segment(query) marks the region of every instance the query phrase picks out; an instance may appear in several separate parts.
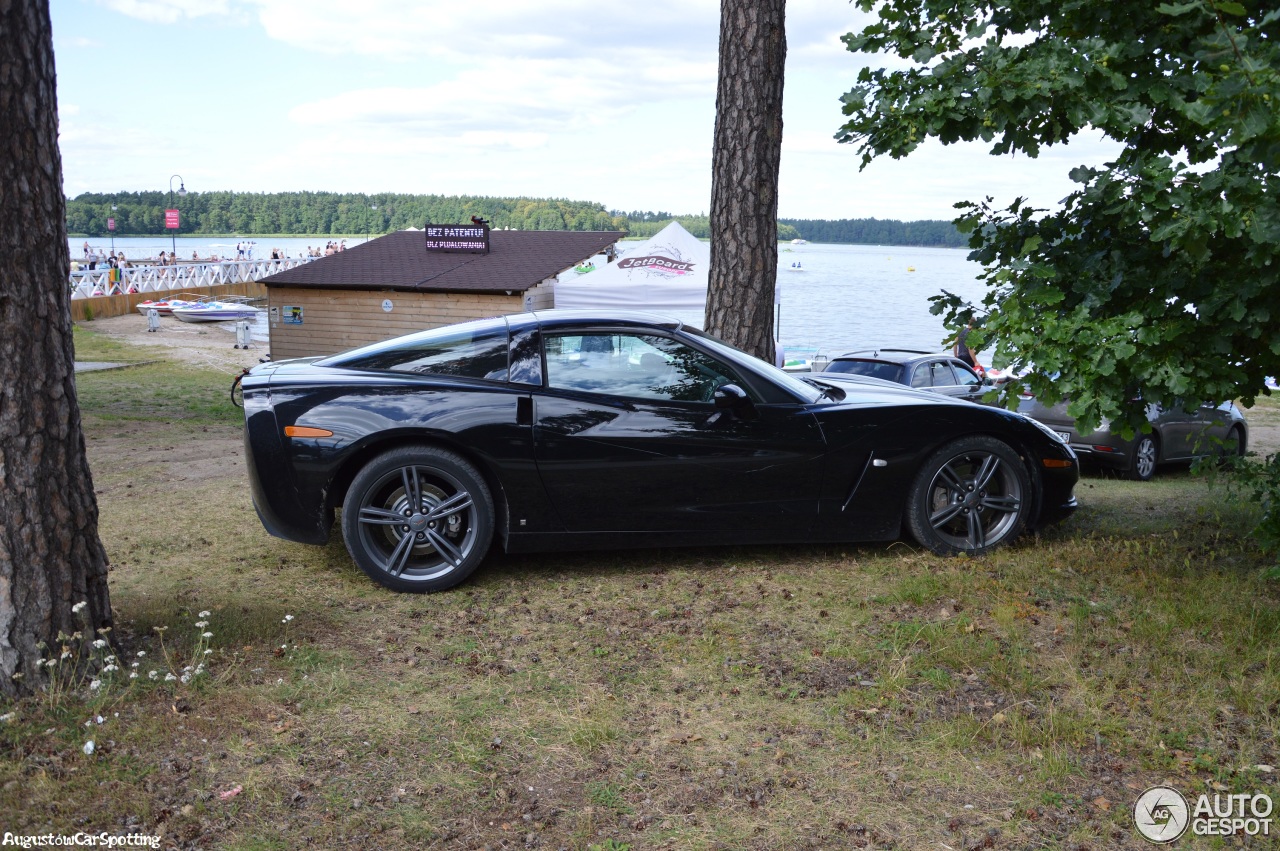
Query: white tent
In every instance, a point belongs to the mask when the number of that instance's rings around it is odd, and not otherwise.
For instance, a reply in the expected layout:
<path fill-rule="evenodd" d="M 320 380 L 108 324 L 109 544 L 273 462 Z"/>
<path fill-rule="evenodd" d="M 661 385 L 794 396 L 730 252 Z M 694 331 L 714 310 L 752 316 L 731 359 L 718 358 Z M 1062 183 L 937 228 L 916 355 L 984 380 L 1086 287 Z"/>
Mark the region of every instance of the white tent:
<path fill-rule="evenodd" d="M 698 328 L 703 328 L 709 274 L 710 246 L 692 236 L 678 222 L 674 221 L 650 239 L 628 250 L 614 262 L 572 279 L 558 281 L 555 286 L 555 307 L 560 308 L 595 308 L 641 310 L 671 316 Z"/>

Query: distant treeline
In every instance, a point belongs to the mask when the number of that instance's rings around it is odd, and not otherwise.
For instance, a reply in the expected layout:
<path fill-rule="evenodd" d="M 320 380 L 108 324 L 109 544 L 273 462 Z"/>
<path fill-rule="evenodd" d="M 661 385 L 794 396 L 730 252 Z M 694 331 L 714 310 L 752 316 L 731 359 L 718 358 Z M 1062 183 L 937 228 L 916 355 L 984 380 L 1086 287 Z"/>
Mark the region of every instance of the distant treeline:
<path fill-rule="evenodd" d="M 812 242 L 934 247 L 968 247 L 967 238 L 958 231 L 950 221 L 938 220 L 904 221 L 870 219 L 815 220 L 780 219 L 780 226 L 784 223 L 796 229 L 804 239 Z"/>
<path fill-rule="evenodd" d="M 107 218 L 115 216 L 117 236 L 166 235 L 164 211 L 169 208 L 179 209 L 181 226 L 177 234 L 243 234 L 350 235 L 366 233 L 379 234 L 422 226 L 426 223 L 466 223 L 474 215 L 488 220 L 494 229 L 597 231 L 626 230 L 626 222 L 609 214 L 601 204 L 554 199 L 388 194 L 371 195 L 317 192 L 247 193 L 223 192 L 192 192 L 182 197 L 163 192 L 101 194 L 87 193 L 67 201 L 67 226 L 70 233 L 97 236 L 109 235 Z"/>
<path fill-rule="evenodd" d="M 597 231 L 622 230 L 642 239 L 652 236 L 675 219 L 697 238 L 710 238 L 710 227 L 707 215 L 676 215 L 666 212 L 608 210 L 599 203 L 553 199 L 391 194 L 370 195 L 322 192 L 245 193 L 225 192 L 193 192 L 181 197 L 166 192 L 86 193 L 67 201 L 67 232 L 93 236 L 108 236 L 108 219 L 114 217 L 117 236 L 166 235 L 164 211 L 172 206 L 180 211 L 180 234 L 218 235 L 239 234 L 344 235 L 385 233 L 433 223 L 466 223 L 473 215 L 487 220 L 494 229 Z M 950 222 L 849 219 L 836 221 L 787 219 L 779 221 L 779 240 L 802 238 L 812 242 L 962 247 L 967 243 Z"/>

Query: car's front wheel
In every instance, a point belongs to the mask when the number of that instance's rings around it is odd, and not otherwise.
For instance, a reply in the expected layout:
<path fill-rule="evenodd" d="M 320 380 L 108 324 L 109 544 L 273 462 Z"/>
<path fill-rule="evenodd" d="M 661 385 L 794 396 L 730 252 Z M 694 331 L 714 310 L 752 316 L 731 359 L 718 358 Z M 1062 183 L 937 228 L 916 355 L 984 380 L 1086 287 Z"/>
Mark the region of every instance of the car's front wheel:
<path fill-rule="evenodd" d="M 473 572 L 487 551 L 494 529 L 494 510 L 491 495 L 482 477 L 466 460 L 449 451 L 432 447 L 400 447 L 373 458 L 354 478 L 346 496 L 342 514 L 343 537 L 354 562 L 371 578 L 392 590 L 417 592 L 440 591 L 457 585 Z"/>
<path fill-rule="evenodd" d="M 953 441 L 935 452 L 919 470 L 908 495 L 907 524 L 912 536 L 922 545 L 940 555 L 970 554 L 977 555 L 1016 538 L 1026 527 L 1033 504 L 1030 477 L 1017 452 L 1000 440 L 987 437 L 971 437 Z"/>

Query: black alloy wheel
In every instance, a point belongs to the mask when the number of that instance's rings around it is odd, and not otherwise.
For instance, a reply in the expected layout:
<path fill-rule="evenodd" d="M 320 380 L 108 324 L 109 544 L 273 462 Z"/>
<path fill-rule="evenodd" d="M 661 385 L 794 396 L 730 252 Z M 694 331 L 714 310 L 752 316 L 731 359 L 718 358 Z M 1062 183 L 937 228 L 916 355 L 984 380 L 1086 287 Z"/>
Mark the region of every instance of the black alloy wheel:
<path fill-rule="evenodd" d="M 482 477 L 467 461 L 450 451 L 432 447 L 402 447 L 377 456 L 356 475 L 347 493 L 342 513 L 343 538 L 354 561 L 365 573 L 380 584 L 397 591 L 423 592 L 444 590 L 464 581 L 475 569 L 488 550 L 494 527 L 494 510 L 491 495 Z"/>
<path fill-rule="evenodd" d="M 940 555 L 970 554 L 979 555 L 1016 538 L 1026 527 L 1033 504 L 1030 476 L 1017 452 L 1000 440 L 988 437 L 971 437 L 955 440 L 935 452 L 920 469 L 908 495 L 907 524 L 912 536 L 922 545 Z"/>

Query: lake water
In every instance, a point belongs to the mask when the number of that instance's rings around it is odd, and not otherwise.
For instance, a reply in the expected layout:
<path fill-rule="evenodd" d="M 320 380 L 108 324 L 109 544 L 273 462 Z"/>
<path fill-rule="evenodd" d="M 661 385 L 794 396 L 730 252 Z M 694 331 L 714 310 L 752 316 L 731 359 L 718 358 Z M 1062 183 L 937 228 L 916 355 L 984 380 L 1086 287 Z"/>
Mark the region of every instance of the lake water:
<path fill-rule="evenodd" d="M 976 277 L 982 267 L 966 259 L 968 250 L 824 244 L 784 245 L 780 246 L 778 284 L 782 293 L 778 320 L 783 344 L 790 347 L 815 347 L 829 355 L 860 349 L 887 347 L 939 350 L 947 334 L 940 318 L 929 314 L 929 297 L 946 289 L 978 302 L 986 290 Z M 234 256 L 237 237 L 176 238 L 178 258 Z M 279 238 L 258 238 L 255 258 L 269 257 L 274 247 L 291 256 L 303 255 L 309 246 L 323 248 L 327 236 Z M 115 238 L 115 248 L 133 260 L 144 260 L 170 250 L 170 240 L 163 237 Z M 112 245 L 109 238 L 88 238 L 90 248 L 103 253 Z M 84 238 L 69 239 L 72 259 L 82 258 Z M 359 237 L 346 239 L 349 248 L 366 241 Z"/>

